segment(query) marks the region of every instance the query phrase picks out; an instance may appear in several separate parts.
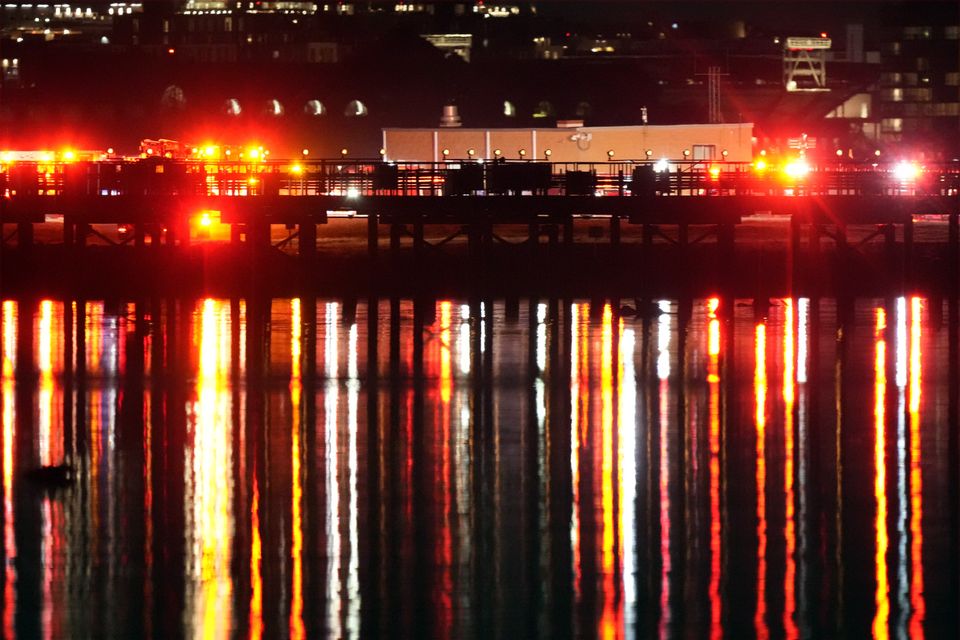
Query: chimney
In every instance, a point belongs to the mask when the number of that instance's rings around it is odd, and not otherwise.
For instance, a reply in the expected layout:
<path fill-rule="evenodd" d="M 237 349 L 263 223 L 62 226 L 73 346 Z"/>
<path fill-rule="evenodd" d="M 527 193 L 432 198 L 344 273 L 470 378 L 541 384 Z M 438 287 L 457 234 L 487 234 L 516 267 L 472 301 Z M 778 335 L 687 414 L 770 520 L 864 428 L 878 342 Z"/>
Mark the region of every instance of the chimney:
<path fill-rule="evenodd" d="M 461 120 L 458 111 L 458 107 L 453 104 L 448 104 L 443 107 L 442 115 L 440 121 L 439 127 L 461 127 Z"/>

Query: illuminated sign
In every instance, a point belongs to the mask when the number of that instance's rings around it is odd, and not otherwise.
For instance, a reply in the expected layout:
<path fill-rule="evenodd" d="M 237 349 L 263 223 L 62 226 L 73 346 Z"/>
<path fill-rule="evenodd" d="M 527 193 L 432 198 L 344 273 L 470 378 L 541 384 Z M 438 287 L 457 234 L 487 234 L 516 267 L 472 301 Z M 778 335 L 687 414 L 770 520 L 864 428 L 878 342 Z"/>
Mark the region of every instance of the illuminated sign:
<path fill-rule="evenodd" d="M 832 40 L 828 38 L 794 37 L 790 37 L 786 39 L 786 48 L 789 50 L 825 50 L 831 48 Z"/>

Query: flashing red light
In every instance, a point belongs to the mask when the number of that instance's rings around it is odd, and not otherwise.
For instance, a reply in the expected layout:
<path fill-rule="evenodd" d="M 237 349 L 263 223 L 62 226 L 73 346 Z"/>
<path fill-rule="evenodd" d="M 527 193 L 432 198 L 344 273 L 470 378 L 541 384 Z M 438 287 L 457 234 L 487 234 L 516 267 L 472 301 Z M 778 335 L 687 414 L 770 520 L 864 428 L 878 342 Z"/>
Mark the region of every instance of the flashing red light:
<path fill-rule="evenodd" d="M 783 172 L 787 177 L 795 179 L 804 179 L 810 172 L 811 168 L 804 158 L 799 158 L 799 159 L 789 162 L 783 167 Z"/>

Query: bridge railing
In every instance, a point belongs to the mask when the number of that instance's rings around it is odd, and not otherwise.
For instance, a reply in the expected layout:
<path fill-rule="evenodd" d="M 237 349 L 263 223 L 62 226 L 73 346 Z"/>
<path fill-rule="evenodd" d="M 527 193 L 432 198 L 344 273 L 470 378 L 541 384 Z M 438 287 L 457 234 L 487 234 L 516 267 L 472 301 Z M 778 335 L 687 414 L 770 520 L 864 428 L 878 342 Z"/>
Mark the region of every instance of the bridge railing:
<path fill-rule="evenodd" d="M 341 160 L 246 162 L 200 162 L 152 158 L 138 161 L 112 160 L 92 162 L 22 162 L 0 165 L 0 192 L 8 199 L 33 197 L 194 196 L 242 197 L 363 196 L 473 196 L 502 195 L 599 196 L 719 196 L 765 195 L 791 196 L 814 195 L 956 195 L 960 186 L 960 164 L 929 164 L 909 173 L 897 165 L 839 163 L 810 166 L 790 172 L 779 167 L 739 162 L 689 161 L 622 161 L 598 163 L 567 162 L 454 160 L 438 163 Z"/>

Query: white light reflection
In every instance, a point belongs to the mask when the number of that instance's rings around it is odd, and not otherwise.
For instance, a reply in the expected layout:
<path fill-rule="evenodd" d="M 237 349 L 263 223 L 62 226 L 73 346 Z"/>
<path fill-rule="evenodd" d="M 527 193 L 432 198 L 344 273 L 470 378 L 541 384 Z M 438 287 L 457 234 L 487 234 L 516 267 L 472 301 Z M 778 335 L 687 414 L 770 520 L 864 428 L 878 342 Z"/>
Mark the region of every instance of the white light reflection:
<path fill-rule="evenodd" d="M 666 380 L 670 374 L 670 355 L 669 351 L 670 341 L 670 302 L 666 300 L 659 301 L 659 308 L 661 312 L 658 321 L 658 344 L 657 375 L 660 380 Z"/>
<path fill-rule="evenodd" d="M 467 309 L 467 315 L 465 319 L 461 313 L 462 322 L 459 324 L 457 349 L 459 356 L 459 367 L 461 374 L 466 375 L 470 373 L 471 366 L 470 341 L 469 307 L 465 306 L 460 310 Z"/>
<path fill-rule="evenodd" d="M 325 481 L 324 492 L 326 496 L 325 533 L 327 541 L 326 548 L 328 552 L 327 583 L 327 628 L 331 637 L 342 637 L 340 586 L 341 539 L 339 514 L 340 506 L 340 489 L 338 475 L 338 452 L 337 407 L 339 401 L 337 331 L 338 304 L 334 302 L 325 304 L 325 327 L 324 358 L 326 379 L 324 393 L 324 405 L 325 411 L 324 434 Z"/>
<path fill-rule="evenodd" d="M 301 469 L 301 438 L 302 384 L 301 380 L 302 354 L 302 333 L 301 300 L 297 298 L 291 300 L 291 370 L 290 393 L 292 422 L 291 435 L 291 458 L 292 498 L 291 519 L 292 537 L 291 554 L 293 566 L 292 575 L 292 588 L 289 625 L 289 635 L 291 640 L 301 640 L 305 634 L 303 615 L 304 600 L 303 595 L 303 522 L 301 505 L 303 490 L 303 479 Z"/>
<path fill-rule="evenodd" d="M 906 297 L 898 297 L 896 300 L 896 369 L 895 374 L 897 387 L 902 391 L 907 383 L 907 355 L 908 343 L 907 338 Z"/>
<path fill-rule="evenodd" d="M 486 339 L 486 312 L 485 303 L 481 302 L 479 306 L 480 310 L 480 350 L 481 354 L 485 353 Z"/>
<path fill-rule="evenodd" d="M 622 547 L 619 554 L 623 560 L 622 587 L 624 606 L 624 629 L 629 634 L 633 635 L 637 618 L 636 567 L 636 522 L 635 518 L 637 475 L 635 452 L 637 424 L 636 417 L 636 379 L 634 365 L 635 333 L 632 328 L 624 329 L 621 319 L 621 333 L 619 345 L 620 382 L 619 389 L 618 441 L 618 466 L 621 476 L 619 484 L 620 520 L 620 529 L 622 533 Z"/>
<path fill-rule="evenodd" d="M 3 507 L 4 512 L 3 527 L 3 546 L 4 556 L 8 561 L 4 562 L 3 612 L 2 629 L 4 637 L 11 638 L 15 637 L 14 616 L 17 606 L 17 576 L 15 564 L 8 560 L 17 556 L 17 550 L 14 526 L 15 521 L 14 514 L 12 489 L 16 411 L 14 400 L 14 374 L 16 358 L 17 304 L 13 301 L 8 300 L 3 302 L 2 311 L 2 369 L 0 373 L 3 394 L 2 419 Z"/>
<path fill-rule="evenodd" d="M 546 368 L 546 348 L 547 338 L 546 325 L 547 305 L 543 303 L 539 303 L 537 309 L 537 340 L 536 355 L 538 370 L 542 373 Z"/>
<path fill-rule="evenodd" d="M 358 494 L 357 478 L 358 474 L 358 462 L 357 439 L 359 426 L 358 419 L 358 411 L 360 384 L 357 363 L 358 337 L 358 327 L 355 323 L 350 326 L 348 344 L 348 379 L 347 383 L 348 401 L 348 426 L 349 430 L 348 451 L 349 479 L 349 520 L 348 524 L 350 551 L 347 580 L 347 610 L 346 629 L 348 638 L 358 638 L 360 631 L 360 611 L 361 599 L 359 582 Z"/>
<path fill-rule="evenodd" d="M 571 404 L 570 427 L 570 461 L 573 498 L 571 511 L 570 534 L 575 597 L 579 600 L 581 585 L 580 538 L 579 472 L 580 424 L 580 314 L 578 305 L 572 303 L 571 308 L 570 390 Z"/>
<path fill-rule="evenodd" d="M 194 635 L 206 638 L 227 638 L 233 625 L 233 585 L 231 575 L 233 529 L 234 525 L 232 509 L 232 459 L 230 419 L 230 394 L 226 389 L 226 371 L 221 368 L 219 332 L 228 326 L 229 318 L 219 304 L 210 298 L 202 303 L 199 337 L 200 341 L 199 366 L 196 387 L 197 398 L 192 408 L 192 419 L 188 424 L 188 443 L 185 452 L 186 491 L 190 499 L 185 501 L 186 540 L 188 544 L 187 565 L 187 600 L 184 623 L 187 631 L 193 630 Z"/>
<path fill-rule="evenodd" d="M 50 449 L 53 418 L 52 414 L 54 389 L 52 347 L 53 342 L 52 327 L 52 301 L 46 299 L 40 303 L 38 323 L 38 365 L 40 376 L 38 395 L 38 444 L 40 465 L 53 465 L 53 457 Z"/>
<path fill-rule="evenodd" d="M 907 478 L 907 413 L 906 380 L 907 376 L 906 303 L 905 298 L 897 298 L 897 332 L 896 337 L 897 373 L 896 471 L 897 511 L 896 521 L 897 539 L 896 559 L 897 575 L 897 614 L 895 626 L 899 637 L 907 637 L 906 630 L 910 612 L 910 584 L 908 576 L 908 501 Z M 901 357 L 904 363 L 901 369 Z"/>
<path fill-rule="evenodd" d="M 797 355 L 797 383 L 806 383 L 808 379 L 808 327 L 810 298 L 799 298 L 798 303 L 798 315 L 797 334 L 798 338 Z"/>

